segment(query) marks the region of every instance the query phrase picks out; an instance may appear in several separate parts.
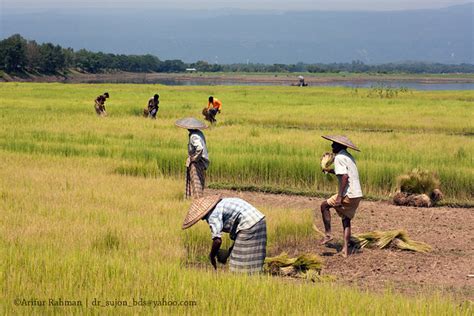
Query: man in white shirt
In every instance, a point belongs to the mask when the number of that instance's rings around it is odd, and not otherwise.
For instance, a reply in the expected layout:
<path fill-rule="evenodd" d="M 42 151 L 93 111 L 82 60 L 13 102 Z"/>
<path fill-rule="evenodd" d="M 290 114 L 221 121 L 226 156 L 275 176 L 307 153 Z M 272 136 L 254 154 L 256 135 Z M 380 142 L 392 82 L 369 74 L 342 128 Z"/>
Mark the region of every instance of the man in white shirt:
<path fill-rule="evenodd" d="M 322 246 L 332 240 L 331 229 L 331 220 L 330 209 L 334 208 L 342 220 L 344 232 L 344 245 L 342 250 L 342 254 L 347 257 L 349 253 L 348 249 L 351 233 L 351 221 L 354 216 L 363 195 L 362 194 L 358 171 L 354 158 L 347 152 L 347 148 L 351 148 L 357 151 L 361 151 L 345 136 L 334 135 L 321 136 L 333 142 L 331 146 L 332 150 L 335 155 L 334 164 L 335 168 L 325 171 L 335 174 L 338 179 L 338 193 L 328 199 L 321 204 L 321 209 L 322 217 L 325 229 L 325 235 L 321 242 Z"/>

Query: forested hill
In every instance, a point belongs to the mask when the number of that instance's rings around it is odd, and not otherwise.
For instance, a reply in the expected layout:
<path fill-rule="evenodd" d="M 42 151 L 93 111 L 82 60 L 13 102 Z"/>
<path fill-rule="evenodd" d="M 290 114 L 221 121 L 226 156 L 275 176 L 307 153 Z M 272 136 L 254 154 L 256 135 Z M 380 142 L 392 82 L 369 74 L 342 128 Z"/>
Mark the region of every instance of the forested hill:
<path fill-rule="evenodd" d="M 72 70 L 89 73 L 107 73 L 120 71 L 146 73 L 151 72 L 158 72 L 165 73 L 190 71 L 209 72 L 301 72 L 336 73 L 342 72 L 365 73 L 430 73 L 434 74 L 457 73 L 474 73 L 474 64 L 467 64 L 411 63 L 393 63 L 374 65 L 368 65 L 360 61 L 354 61 L 350 63 L 312 64 L 299 63 L 295 64 L 210 64 L 204 61 L 199 61 L 191 63 L 186 63 L 181 60 L 160 60 L 157 56 L 149 55 L 134 55 L 114 54 L 99 52 L 93 52 L 83 49 L 76 51 L 71 48 L 66 48 L 50 43 L 38 43 L 34 40 L 27 40 L 19 34 L 15 34 L 5 39 L 0 41 L 0 80 L 6 74 L 23 76 L 52 74 L 65 75 Z"/>
<path fill-rule="evenodd" d="M 51 42 L 66 47 L 119 54 L 155 55 L 162 59 L 178 59 L 187 62 L 202 60 L 212 64 L 245 63 L 281 64 L 350 62 L 357 59 L 367 64 L 413 61 L 434 62 L 453 64 L 474 63 L 473 40 L 473 3 L 440 9 L 379 12 L 358 11 L 352 12 L 330 11 L 291 12 L 231 10 L 195 11 L 146 10 L 138 8 L 130 10 L 76 10 L 72 11 L 51 9 L 46 11 L 26 13 L 2 12 L 1 19 L 0 38 L 6 38 L 16 33 L 39 42 Z"/>

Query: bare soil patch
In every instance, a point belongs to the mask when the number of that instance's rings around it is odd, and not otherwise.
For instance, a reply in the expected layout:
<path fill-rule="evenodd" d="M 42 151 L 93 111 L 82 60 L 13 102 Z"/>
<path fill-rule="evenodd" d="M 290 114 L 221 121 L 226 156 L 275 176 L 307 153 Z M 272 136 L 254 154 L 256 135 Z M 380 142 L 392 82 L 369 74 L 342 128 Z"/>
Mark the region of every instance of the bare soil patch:
<path fill-rule="evenodd" d="M 339 218 L 333 211 L 332 222 L 335 241 L 324 247 L 318 244 L 318 237 L 315 233 L 314 242 L 308 242 L 288 247 L 274 247 L 270 256 L 277 255 L 283 250 L 292 255 L 304 252 L 309 252 L 321 255 L 326 260 L 322 273 L 336 276 L 338 283 L 370 290 L 383 291 L 388 288 L 409 295 L 422 291 L 428 293 L 441 292 L 462 300 L 474 300 L 474 278 L 468 276 L 474 274 L 474 208 L 451 208 L 445 207 L 423 208 L 395 206 L 387 202 L 362 201 L 352 225 L 352 234 L 378 230 L 406 229 L 411 239 L 428 243 L 433 247 L 432 252 L 426 254 L 388 249 L 360 249 L 346 259 L 339 254 L 339 243 L 342 239 L 342 226 Z M 317 210 L 316 223 L 319 229 L 323 230 L 319 209 L 322 199 L 318 198 L 250 192 L 240 192 L 224 190 L 208 190 L 214 192 L 219 192 L 226 196 L 235 196 L 243 198 L 258 207 L 267 207 Z"/>

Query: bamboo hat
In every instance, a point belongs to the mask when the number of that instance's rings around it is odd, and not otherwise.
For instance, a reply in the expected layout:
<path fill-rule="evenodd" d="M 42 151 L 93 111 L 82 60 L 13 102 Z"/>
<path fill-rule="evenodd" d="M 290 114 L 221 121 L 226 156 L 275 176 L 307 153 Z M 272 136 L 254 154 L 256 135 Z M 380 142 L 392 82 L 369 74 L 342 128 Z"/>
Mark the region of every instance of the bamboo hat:
<path fill-rule="evenodd" d="M 322 138 L 338 143 L 355 150 L 358 151 L 360 151 L 360 149 L 355 146 L 349 138 L 345 136 L 341 135 L 328 135 L 324 136 L 321 136 Z"/>
<path fill-rule="evenodd" d="M 190 227 L 196 223 L 205 216 L 213 209 L 222 198 L 220 194 L 208 196 L 194 199 L 191 205 L 183 223 L 182 229 L 186 229 Z"/>
<path fill-rule="evenodd" d="M 203 122 L 195 118 L 191 117 L 187 118 L 185 118 L 177 120 L 175 123 L 176 126 L 187 129 L 195 129 L 200 130 L 208 128 L 208 126 Z"/>

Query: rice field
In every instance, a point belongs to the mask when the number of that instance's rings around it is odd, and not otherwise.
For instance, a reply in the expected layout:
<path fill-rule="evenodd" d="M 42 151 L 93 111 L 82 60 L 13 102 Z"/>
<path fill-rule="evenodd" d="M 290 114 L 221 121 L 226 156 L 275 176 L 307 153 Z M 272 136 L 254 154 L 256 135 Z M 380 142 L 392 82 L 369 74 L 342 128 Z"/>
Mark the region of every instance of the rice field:
<path fill-rule="evenodd" d="M 210 184 L 289 190 L 311 194 L 327 194 L 333 192 L 336 184 L 333 178 L 325 176 L 317 166 L 322 153 L 330 150 L 330 144 L 319 135 L 340 133 L 348 135 L 363 152 L 354 154 L 359 166 L 363 190 L 366 196 L 385 199 L 396 190 L 396 177 L 415 168 L 430 170 L 439 174 L 447 203 L 472 203 L 474 188 L 474 171 L 472 167 L 474 154 L 473 91 L 427 92 L 409 91 L 391 99 L 367 97 L 368 91 L 337 88 L 248 87 L 168 87 L 157 85 L 95 85 L 25 84 L 2 84 L 2 125 L 0 149 L 11 152 L 67 157 L 73 156 L 110 158 L 121 163 L 113 172 L 120 174 L 154 177 L 158 175 L 175 177 L 183 175 L 187 132 L 174 127 L 173 122 L 180 117 L 197 116 L 211 94 L 223 99 L 224 107 L 218 125 L 206 132 L 212 161 L 208 176 Z M 107 89 L 112 95 L 106 105 L 111 117 L 101 120 L 91 115 L 92 99 Z M 144 120 L 140 115 L 149 95 L 160 92 L 161 105 L 158 121 Z"/>
<path fill-rule="evenodd" d="M 447 201 L 454 203 L 473 203 L 473 108 L 474 92 L 408 92 L 392 99 L 367 98 L 364 91 L 338 88 L 242 87 L 171 87 L 156 85 L 85 85 L 2 83 L 0 87 L 0 164 L 1 284 L 1 314 L 89 313 L 94 314 L 140 313 L 177 314 L 372 314 L 467 315 L 472 313 L 472 304 L 454 302 L 448 297 L 422 294 L 408 298 L 388 290 L 384 293 L 362 292 L 332 283 L 290 282 L 267 276 L 247 277 L 203 268 L 210 245 L 208 227 L 199 224 L 188 231 L 179 230 L 190 201 L 184 200 L 184 163 L 186 156 L 187 132 L 172 126 L 177 117 L 197 116 L 211 94 L 223 100 L 224 106 L 217 125 L 206 132 L 211 160 L 208 179 L 211 184 L 290 190 L 312 194 L 329 194 L 335 190 L 336 182 L 319 171 L 319 158 L 331 145 L 319 135 L 345 133 L 361 148 L 362 153 L 355 153 L 365 194 L 375 198 L 387 198 L 393 191 L 397 176 L 416 167 L 438 172 Z M 313 238 L 312 211 L 280 208 L 263 208 L 268 220 L 269 248 Z M 148 98 L 156 92 L 160 93 L 160 110 L 156 121 L 146 120 L 140 116 Z M 107 90 L 111 96 L 106 104 L 110 117 L 103 119 L 97 118 L 93 109 L 94 97 Z M 82 306 L 52 306 L 48 299 L 80 301 Z M 151 302 L 151 306 L 123 307 L 139 300 Z M 176 301 L 183 306 L 157 306 L 162 301 Z"/>

